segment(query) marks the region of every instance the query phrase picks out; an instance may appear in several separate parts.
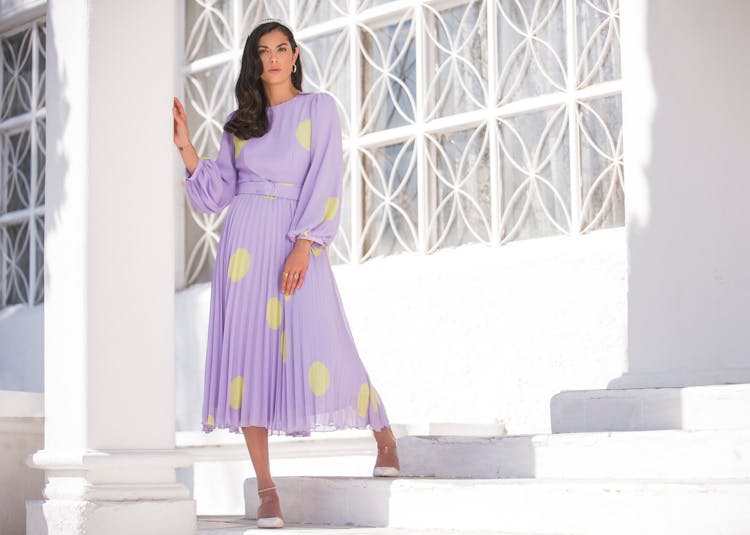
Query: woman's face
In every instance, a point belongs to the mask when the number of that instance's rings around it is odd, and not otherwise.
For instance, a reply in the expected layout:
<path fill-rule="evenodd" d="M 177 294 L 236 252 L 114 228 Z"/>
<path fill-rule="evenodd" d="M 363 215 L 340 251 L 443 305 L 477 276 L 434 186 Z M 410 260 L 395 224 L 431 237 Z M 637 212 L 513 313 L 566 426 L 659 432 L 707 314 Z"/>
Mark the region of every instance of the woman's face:
<path fill-rule="evenodd" d="M 299 52 L 299 48 L 293 52 L 287 36 L 280 29 L 275 29 L 261 36 L 258 43 L 258 54 L 263 65 L 263 71 L 260 78 L 265 82 L 271 84 L 288 81 L 292 73 L 292 68 L 297 58 Z"/>

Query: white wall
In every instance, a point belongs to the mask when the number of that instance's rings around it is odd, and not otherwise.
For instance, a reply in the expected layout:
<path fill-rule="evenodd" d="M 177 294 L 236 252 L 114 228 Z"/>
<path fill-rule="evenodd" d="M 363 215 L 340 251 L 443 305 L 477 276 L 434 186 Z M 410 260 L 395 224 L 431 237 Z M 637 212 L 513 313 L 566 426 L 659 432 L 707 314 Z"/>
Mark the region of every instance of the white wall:
<path fill-rule="evenodd" d="M 444 422 L 477 423 L 504 422 L 509 433 L 550 432 L 549 399 L 560 390 L 602 388 L 625 370 L 626 273 L 624 228 L 596 232 L 576 238 L 563 237 L 521 241 L 494 248 L 476 244 L 443 250 L 428 256 L 405 254 L 374 259 L 359 266 L 337 265 L 333 269 L 360 355 L 394 423 Z M 199 430 L 209 297 L 209 285 L 199 285 L 176 295 L 178 431 Z"/>
<path fill-rule="evenodd" d="M 747 163 L 750 111 L 750 62 L 747 58 L 750 47 L 750 2 L 743 0 L 631 0 L 622 3 L 623 102 L 627 195 L 627 242 L 629 261 L 629 373 L 611 386 L 653 386 L 750 382 L 750 247 L 748 239 L 750 196 L 750 174 Z"/>
<path fill-rule="evenodd" d="M 0 0 L 0 31 L 5 31 L 44 14 L 46 5 L 46 0 Z"/>
<path fill-rule="evenodd" d="M 44 364 L 43 360 L 44 338 L 43 334 L 44 322 L 44 306 L 28 307 L 20 305 L 5 308 L 0 311 L 0 390 L 13 390 L 35 392 L 44 392 Z"/>
<path fill-rule="evenodd" d="M 7 391 L 0 389 L 0 465 L 0 535 L 24 535 L 26 531 L 26 500 L 41 499 L 45 476 L 44 472 L 27 466 L 25 461 L 28 455 L 43 447 L 44 441 L 43 395 L 38 393 Z"/>
<path fill-rule="evenodd" d="M 360 355 L 379 390 L 393 422 L 408 424 L 453 422 L 466 423 L 505 423 L 509 433 L 549 432 L 549 399 L 561 390 L 606 388 L 609 381 L 626 371 L 626 294 L 627 290 L 624 228 L 596 232 L 576 238 L 561 237 L 513 242 L 496 249 L 475 244 L 439 251 L 426 257 L 406 254 L 374 259 L 359 266 L 335 265 L 334 272 Z M 203 372 L 210 292 L 206 283 L 175 294 L 175 326 L 177 431 L 199 430 L 203 385 Z M 1 389 L 26 390 L 21 373 L 9 374 L 4 370 L 34 370 L 38 381 L 42 365 L 42 306 L 20 315 L 0 320 L 0 356 L 4 377 L 13 379 Z"/>

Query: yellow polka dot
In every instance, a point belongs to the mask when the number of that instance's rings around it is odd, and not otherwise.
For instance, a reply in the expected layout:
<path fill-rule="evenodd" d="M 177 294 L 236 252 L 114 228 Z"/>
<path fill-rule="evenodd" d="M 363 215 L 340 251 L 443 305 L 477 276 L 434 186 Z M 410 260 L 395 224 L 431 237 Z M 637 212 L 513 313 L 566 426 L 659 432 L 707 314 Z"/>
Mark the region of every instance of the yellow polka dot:
<path fill-rule="evenodd" d="M 296 129 L 296 137 L 301 146 L 305 149 L 309 151 L 311 146 L 311 120 L 307 119 L 300 122 Z"/>
<path fill-rule="evenodd" d="M 285 301 L 289 301 L 291 299 L 292 295 L 293 294 L 284 294 L 284 297 Z"/>
<path fill-rule="evenodd" d="M 209 425 L 214 426 L 215 424 L 215 420 L 213 415 L 209 415 L 207 418 L 206 422 L 208 426 Z"/>
<path fill-rule="evenodd" d="M 310 366 L 308 370 L 308 380 L 311 388 L 315 396 L 322 396 L 328 389 L 330 385 L 330 374 L 326 366 L 320 361 L 315 361 Z"/>
<path fill-rule="evenodd" d="M 294 186 L 294 184 L 290 182 L 279 182 L 280 184 L 290 186 Z"/>
<path fill-rule="evenodd" d="M 318 256 L 320 255 L 322 251 L 322 247 L 315 247 L 311 246 L 310 249 L 310 251 L 313 255 Z"/>
<path fill-rule="evenodd" d="M 370 398 L 372 403 L 372 407 L 374 412 L 378 412 L 378 397 L 377 393 L 374 388 L 370 385 Z"/>
<path fill-rule="evenodd" d="M 200 157 L 201 160 L 209 160 L 212 158 L 208 157 Z"/>
<path fill-rule="evenodd" d="M 244 140 L 239 138 L 235 135 L 233 135 L 233 139 L 234 143 L 235 152 L 234 156 L 236 160 L 238 157 L 242 149 L 247 142 L 249 140 Z"/>
<path fill-rule="evenodd" d="M 228 267 L 228 275 L 232 282 L 237 282 L 243 278 L 249 270 L 251 257 L 247 249 L 240 247 L 235 250 L 231 255 Z"/>
<path fill-rule="evenodd" d="M 268 300 L 267 306 L 266 315 L 267 322 L 270 328 L 274 329 L 278 329 L 281 323 L 282 315 L 282 306 L 280 301 L 275 295 Z"/>
<path fill-rule="evenodd" d="M 280 351 L 282 358 L 282 363 L 286 363 L 286 331 L 282 329 L 280 336 Z"/>
<path fill-rule="evenodd" d="M 231 381 L 230 388 L 230 406 L 235 409 L 239 409 L 241 405 L 242 401 L 242 397 L 244 386 L 244 376 L 237 376 Z"/>
<path fill-rule="evenodd" d="M 271 200 L 276 200 L 277 198 L 277 196 L 263 194 L 262 197 Z"/>
<path fill-rule="evenodd" d="M 360 417 L 365 417 L 369 403 L 369 397 L 370 389 L 368 383 L 362 383 L 359 390 L 358 399 L 357 403 L 358 413 Z"/>
<path fill-rule="evenodd" d="M 333 219 L 336 213 L 338 207 L 339 201 L 338 197 L 329 197 L 326 203 L 324 212 L 323 221 L 329 220 Z"/>
<path fill-rule="evenodd" d="M 309 235 L 309 231 L 307 230 L 303 231 L 302 234 L 306 236 Z"/>

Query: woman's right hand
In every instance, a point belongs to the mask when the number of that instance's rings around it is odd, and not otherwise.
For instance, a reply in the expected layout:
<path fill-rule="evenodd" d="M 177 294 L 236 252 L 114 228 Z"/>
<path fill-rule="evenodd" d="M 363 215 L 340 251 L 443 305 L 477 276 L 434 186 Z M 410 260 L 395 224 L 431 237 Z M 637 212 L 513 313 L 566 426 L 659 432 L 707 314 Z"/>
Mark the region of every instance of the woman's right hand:
<path fill-rule="evenodd" d="M 174 144 L 181 150 L 191 145 L 186 116 L 182 103 L 174 96 L 173 110 L 174 124 Z"/>

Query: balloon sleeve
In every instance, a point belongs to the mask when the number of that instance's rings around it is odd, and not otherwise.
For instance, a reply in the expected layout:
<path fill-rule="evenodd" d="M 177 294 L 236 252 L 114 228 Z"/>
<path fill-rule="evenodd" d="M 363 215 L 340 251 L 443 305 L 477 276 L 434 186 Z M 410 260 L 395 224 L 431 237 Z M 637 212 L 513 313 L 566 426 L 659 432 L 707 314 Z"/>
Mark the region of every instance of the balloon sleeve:
<path fill-rule="evenodd" d="M 235 154 L 233 134 L 223 131 L 219 149 L 216 159 L 200 159 L 192 174 L 185 167 L 185 189 L 191 204 L 196 210 L 206 213 L 219 213 L 230 203 L 236 192 L 238 176 L 235 164 Z M 234 112 L 227 117 L 225 122 L 229 120 Z"/>
<path fill-rule="evenodd" d="M 293 244 L 299 236 L 327 247 L 335 237 L 339 226 L 343 176 L 343 154 L 341 125 L 335 102 L 332 96 L 326 93 L 318 93 L 312 105 L 311 116 L 311 151 L 310 164 L 301 188 L 287 237 Z"/>

